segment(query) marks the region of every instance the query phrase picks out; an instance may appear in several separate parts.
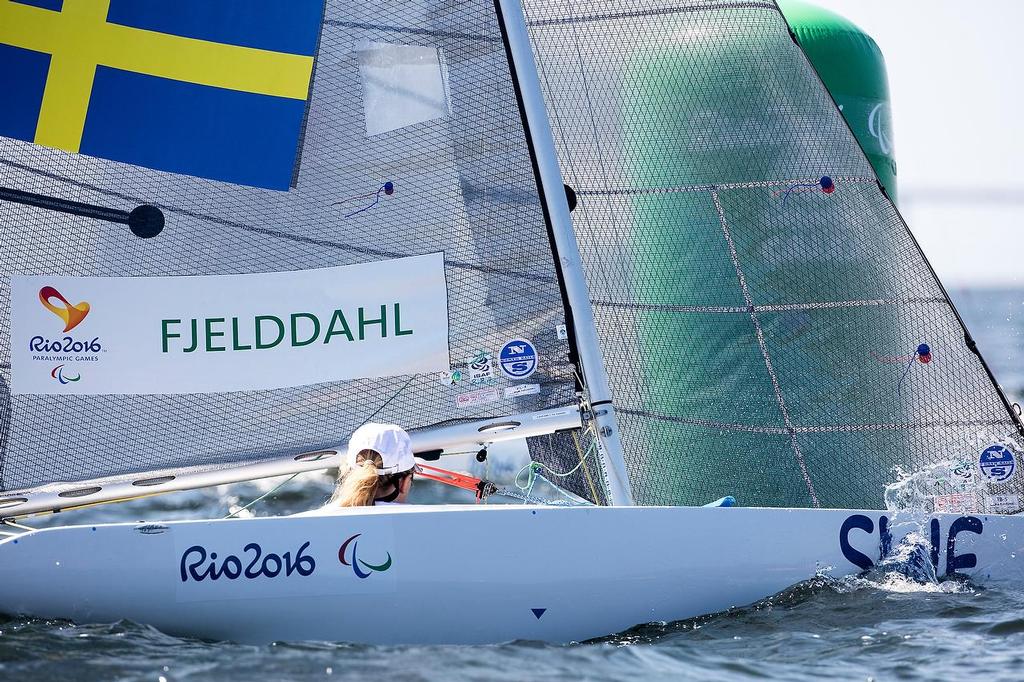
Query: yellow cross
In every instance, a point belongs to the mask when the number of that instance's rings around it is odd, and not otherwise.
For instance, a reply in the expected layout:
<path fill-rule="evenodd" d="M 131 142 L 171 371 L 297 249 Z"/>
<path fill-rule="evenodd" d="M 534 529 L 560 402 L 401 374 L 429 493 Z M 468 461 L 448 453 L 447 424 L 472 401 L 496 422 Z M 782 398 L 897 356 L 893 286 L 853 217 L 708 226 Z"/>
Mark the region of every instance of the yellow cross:
<path fill-rule="evenodd" d="M 0 43 L 52 55 L 35 135 L 35 143 L 74 152 L 79 151 L 96 68 L 100 65 L 142 74 L 234 90 L 304 100 L 307 96 L 313 61 L 312 57 L 224 44 L 107 23 L 109 0 L 64 0 L 61 12 L 0 0 Z"/>

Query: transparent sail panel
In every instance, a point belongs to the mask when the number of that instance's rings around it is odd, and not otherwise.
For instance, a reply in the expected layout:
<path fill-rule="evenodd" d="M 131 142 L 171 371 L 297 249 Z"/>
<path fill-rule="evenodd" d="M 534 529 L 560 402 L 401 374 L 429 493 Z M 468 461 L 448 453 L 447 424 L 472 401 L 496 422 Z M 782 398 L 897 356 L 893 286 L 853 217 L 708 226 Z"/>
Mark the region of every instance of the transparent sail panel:
<path fill-rule="evenodd" d="M 554 484 L 594 504 L 608 504 L 606 474 L 603 461 L 599 455 L 599 444 L 591 428 L 567 432 L 561 432 L 528 438 L 527 443 L 531 460 L 541 466 L 536 470 Z"/>
<path fill-rule="evenodd" d="M 51 120 L 62 115 L 42 94 L 47 75 L 46 44 L 21 45 L 22 33 L 0 30 L 0 59 L 21 60 L 26 81 L 17 93 L 21 117 L 0 119 L 0 490 L 173 467 L 208 466 L 308 451 L 340 442 L 368 418 L 415 428 L 573 404 L 575 397 L 568 346 L 555 329 L 566 322 L 537 188 L 495 10 L 490 3 L 384 2 L 283 3 L 281 16 L 256 16 L 276 3 L 253 3 L 254 17 L 203 33 L 179 16 L 144 15 L 161 9 L 117 2 L 85 30 L 106 31 L 111 27 L 134 40 L 158 30 L 173 47 L 177 37 L 229 46 L 196 63 L 216 73 L 152 73 L 162 66 L 133 66 L 129 55 L 117 55 L 117 68 L 93 64 L 95 77 L 76 138 Z M 437 374 L 335 382 L 273 390 L 179 395 L 11 396 L 10 277 L 20 275 L 151 277 L 281 272 L 346 265 L 444 252 L 451 362 L 461 381 Z M 488 355 L 494 363 L 503 344 L 518 337 L 533 341 L 539 368 L 527 381 L 511 382 L 494 370 L 471 377 L 470 365 Z M 267 87 L 284 87 L 285 97 L 261 95 L 250 101 L 237 67 L 252 55 L 232 52 L 231 46 L 281 52 L 281 60 L 245 66 L 257 81 L 271 72 Z M 126 213 L 146 204 L 160 208 L 166 224 L 156 237 L 140 238 L 127 225 Z M 17 4 L 17 22 L 68 20 L 58 11 Z M 313 59 L 311 76 L 300 74 L 303 54 Z M 485 393 L 457 403 L 457 396 L 480 389 Z M 46 37 L 46 27 L 24 34 Z"/>
<path fill-rule="evenodd" d="M 687 2 L 526 0 L 525 6 L 563 173 L 580 201 L 573 215 L 617 407 L 635 499 L 641 504 L 700 504 L 730 494 L 746 505 L 880 508 L 885 485 L 935 462 L 966 463 L 976 482 L 971 503 L 982 508 L 1000 493 L 1012 496 L 991 504 L 1005 511 L 1019 502 L 1020 477 L 989 476 L 978 464 L 983 450 L 1018 432 L 1008 407 L 967 342 L 961 324 L 903 221 L 885 194 L 840 113 L 796 44 L 774 2 L 729 1 Z"/>

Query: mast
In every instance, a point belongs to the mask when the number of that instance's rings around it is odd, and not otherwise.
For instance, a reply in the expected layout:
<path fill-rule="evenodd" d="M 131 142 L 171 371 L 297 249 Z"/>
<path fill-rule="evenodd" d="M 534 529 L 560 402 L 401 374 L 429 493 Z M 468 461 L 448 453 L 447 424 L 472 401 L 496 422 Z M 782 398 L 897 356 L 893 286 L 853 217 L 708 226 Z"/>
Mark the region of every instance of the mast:
<path fill-rule="evenodd" d="M 573 323 L 576 348 L 589 397 L 600 451 L 608 477 L 610 501 L 612 505 L 633 505 L 633 500 L 608 379 L 598 340 L 595 322 L 582 266 L 582 261 L 567 204 L 553 139 L 520 0 L 494 0 L 505 41 L 524 124 L 531 149 L 546 217 L 549 224 L 567 307 Z"/>

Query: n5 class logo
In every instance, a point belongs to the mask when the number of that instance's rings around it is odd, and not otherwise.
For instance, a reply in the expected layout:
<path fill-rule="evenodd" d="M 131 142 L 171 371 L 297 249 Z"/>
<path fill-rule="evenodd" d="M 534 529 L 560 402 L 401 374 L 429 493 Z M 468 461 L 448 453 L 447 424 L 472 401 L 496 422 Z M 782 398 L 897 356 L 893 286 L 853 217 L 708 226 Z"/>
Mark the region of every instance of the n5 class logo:
<path fill-rule="evenodd" d="M 499 367 L 503 375 L 512 380 L 524 379 L 532 375 L 537 368 L 538 359 L 536 350 L 531 341 L 519 338 L 509 341 L 501 349 L 499 355 Z"/>

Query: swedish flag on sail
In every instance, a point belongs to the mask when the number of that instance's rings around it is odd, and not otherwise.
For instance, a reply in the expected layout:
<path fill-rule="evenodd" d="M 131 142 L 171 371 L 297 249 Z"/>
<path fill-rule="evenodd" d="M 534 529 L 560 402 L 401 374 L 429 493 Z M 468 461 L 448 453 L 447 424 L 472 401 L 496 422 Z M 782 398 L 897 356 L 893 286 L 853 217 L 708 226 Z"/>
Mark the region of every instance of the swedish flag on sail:
<path fill-rule="evenodd" d="M 0 0 L 0 135 L 161 170 L 274 189 L 287 189 L 291 180 L 320 27 L 324 0 Z"/>

